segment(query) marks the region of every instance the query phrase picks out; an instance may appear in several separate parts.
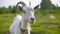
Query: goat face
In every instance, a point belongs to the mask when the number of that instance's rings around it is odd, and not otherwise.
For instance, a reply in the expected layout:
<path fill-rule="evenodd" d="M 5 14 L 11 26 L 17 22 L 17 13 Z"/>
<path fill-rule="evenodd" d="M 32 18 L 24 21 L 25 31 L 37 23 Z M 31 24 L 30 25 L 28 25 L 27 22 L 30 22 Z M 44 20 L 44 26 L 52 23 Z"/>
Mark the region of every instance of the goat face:
<path fill-rule="evenodd" d="M 28 21 L 30 23 L 34 23 L 35 19 L 34 14 L 34 9 L 30 7 L 25 6 L 24 8 L 23 6 L 23 14 L 27 17 L 25 17 Z"/>
<path fill-rule="evenodd" d="M 34 11 L 37 7 L 38 8 L 39 5 L 38 5 L 33 8 L 29 6 L 25 6 L 27 5 L 25 3 L 21 1 L 22 2 L 18 2 L 17 6 L 19 3 L 23 5 L 21 6 L 23 7 L 19 6 L 20 11 L 21 9 L 23 14 L 24 19 L 28 21 L 30 23 L 34 23 L 35 22 Z"/>

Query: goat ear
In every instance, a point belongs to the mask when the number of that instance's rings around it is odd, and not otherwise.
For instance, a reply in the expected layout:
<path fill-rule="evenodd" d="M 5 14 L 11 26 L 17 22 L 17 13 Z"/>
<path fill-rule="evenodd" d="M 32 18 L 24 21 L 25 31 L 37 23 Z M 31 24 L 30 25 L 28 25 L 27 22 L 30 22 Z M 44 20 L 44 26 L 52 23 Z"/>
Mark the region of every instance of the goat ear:
<path fill-rule="evenodd" d="M 23 11 L 22 7 L 18 6 L 19 10 Z"/>
<path fill-rule="evenodd" d="M 34 10 L 38 8 L 40 6 L 38 5 L 34 7 Z"/>

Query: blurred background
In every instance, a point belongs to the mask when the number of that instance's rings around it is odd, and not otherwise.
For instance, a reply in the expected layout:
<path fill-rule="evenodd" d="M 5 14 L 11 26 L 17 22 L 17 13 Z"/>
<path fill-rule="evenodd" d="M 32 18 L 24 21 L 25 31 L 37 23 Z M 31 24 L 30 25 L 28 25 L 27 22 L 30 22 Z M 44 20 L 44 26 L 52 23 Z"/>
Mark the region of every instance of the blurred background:
<path fill-rule="evenodd" d="M 19 10 L 18 9 L 17 7 L 16 9 L 16 4 L 20 1 L 24 1 L 25 2 L 28 7 L 29 5 L 29 1 L 31 1 L 31 7 L 33 7 L 33 8 L 37 5 L 39 4 L 39 6 L 37 10 L 35 11 L 36 23 L 31 25 L 31 30 L 32 28 L 31 33 L 32 34 L 60 34 L 60 0 L 0 0 L 0 34 L 9 34 L 9 27 L 12 23 L 14 18 L 16 15 L 16 14 L 20 14 L 20 16 L 22 12 Z"/>

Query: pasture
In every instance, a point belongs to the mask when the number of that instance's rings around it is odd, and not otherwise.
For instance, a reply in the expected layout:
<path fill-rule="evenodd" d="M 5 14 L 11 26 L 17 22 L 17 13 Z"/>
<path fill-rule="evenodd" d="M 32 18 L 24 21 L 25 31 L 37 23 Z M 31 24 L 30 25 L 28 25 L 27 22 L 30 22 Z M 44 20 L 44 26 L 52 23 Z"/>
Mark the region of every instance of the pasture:
<path fill-rule="evenodd" d="M 55 20 L 49 20 L 49 14 L 45 15 L 46 16 L 42 15 L 43 14 L 39 12 L 35 12 L 36 19 L 36 23 L 31 25 L 31 34 L 60 34 L 60 13 L 55 13 L 54 12 Z M 0 14 L 0 34 L 9 34 L 9 27 L 13 21 L 13 20 L 16 15 L 17 14 Z"/>

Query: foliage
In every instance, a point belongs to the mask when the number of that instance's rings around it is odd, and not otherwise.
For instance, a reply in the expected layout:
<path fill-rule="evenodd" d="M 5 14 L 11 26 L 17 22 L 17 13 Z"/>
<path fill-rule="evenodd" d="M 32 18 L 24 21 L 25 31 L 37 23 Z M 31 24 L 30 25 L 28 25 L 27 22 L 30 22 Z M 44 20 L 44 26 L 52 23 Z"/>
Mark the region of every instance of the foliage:
<path fill-rule="evenodd" d="M 21 11 L 19 10 L 18 9 L 16 6 L 11 7 L 13 6 L 9 6 L 8 8 L 2 7 L 0 7 L 0 14 L 11 13 L 19 13 Z"/>
<path fill-rule="evenodd" d="M 45 9 L 43 10 L 48 9 L 50 10 L 55 7 L 51 2 L 50 0 L 42 0 L 41 5 L 41 9 Z"/>
<path fill-rule="evenodd" d="M 4 6 L 3 8 L 0 8 L 0 14 L 5 13 L 6 10 Z"/>

